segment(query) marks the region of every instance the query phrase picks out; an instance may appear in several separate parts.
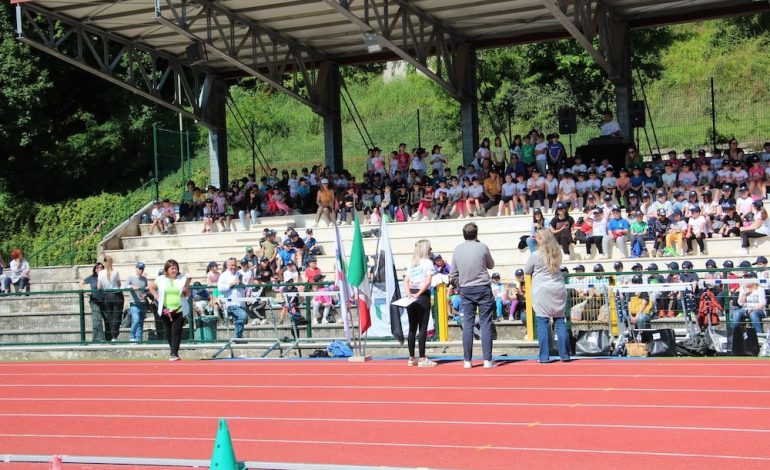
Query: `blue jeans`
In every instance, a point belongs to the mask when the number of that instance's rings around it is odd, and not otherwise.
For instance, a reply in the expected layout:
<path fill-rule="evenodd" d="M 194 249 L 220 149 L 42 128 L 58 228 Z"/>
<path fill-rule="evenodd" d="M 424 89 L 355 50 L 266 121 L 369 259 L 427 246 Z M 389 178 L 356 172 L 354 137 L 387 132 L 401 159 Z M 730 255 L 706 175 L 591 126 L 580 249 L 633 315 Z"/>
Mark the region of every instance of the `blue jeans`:
<path fill-rule="evenodd" d="M 492 360 L 492 319 L 495 309 L 495 302 L 491 287 L 488 285 L 484 286 L 460 287 L 460 293 L 462 300 L 461 308 L 463 315 L 463 331 L 462 336 L 464 360 L 469 361 L 472 359 L 473 349 L 473 329 L 475 322 L 476 309 L 478 308 L 480 324 L 480 333 L 482 344 L 483 360 Z"/>
<path fill-rule="evenodd" d="M 636 329 L 649 329 L 650 327 L 650 314 L 646 313 L 640 313 L 636 315 Z"/>
<path fill-rule="evenodd" d="M 12 285 L 16 286 L 17 293 L 19 290 L 29 292 L 29 281 L 26 277 L 21 277 L 16 283 L 12 283 L 11 278 L 7 276 L 3 281 L 3 288 L 7 293 L 11 293 L 10 287 Z"/>
<path fill-rule="evenodd" d="M 130 338 L 131 340 L 142 341 L 143 335 L 143 325 L 147 311 L 147 303 L 131 303 L 129 310 L 131 317 Z"/>
<path fill-rule="evenodd" d="M 228 306 L 227 309 L 228 314 L 234 318 L 235 334 L 235 338 L 243 338 L 244 325 L 248 317 L 246 310 L 240 306 Z"/>
<path fill-rule="evenodd" d="M 548 362 L 550 357 L 550 342 L 551 338 L 550 319 L 549 317 L 536 316 L 535 319 L 537 327 L 539 350 L 539 362 Z M 553 318 L 554 321 L 560 360 L 570 360 L 568 344 L 568 335 L 565 318 Z"/>
<path fill-rule="evenodd" d="M 532 235 L 526 240 L 526 242 L 530 252 L 533 252 L 537 250 L 537 242 Z"/>
<path fill-rule="evenodd" d="M 751 322 L 757 333 L 763 333 L 763 329 L 762 320 L 766 315 L 762 309 L 758 309 L 750 311 L 750 312 L 743 308 L 740 308 L 732 313 L 732 322 L 734 326 L 744 321 L 744 319 L 748 316 Z"/>

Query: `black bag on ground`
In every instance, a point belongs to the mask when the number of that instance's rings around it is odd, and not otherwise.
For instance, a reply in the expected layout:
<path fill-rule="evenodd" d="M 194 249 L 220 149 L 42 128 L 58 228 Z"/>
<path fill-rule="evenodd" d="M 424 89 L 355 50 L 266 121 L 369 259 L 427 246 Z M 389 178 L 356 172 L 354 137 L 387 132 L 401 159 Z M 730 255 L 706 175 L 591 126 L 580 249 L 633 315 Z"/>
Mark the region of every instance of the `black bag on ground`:
<path fill-rule="evenodd" d="M 760 351 L 759 343 L 756 331 L 753 327 L 750 327 L 740 324 L 733 327 L 732 334 L 728 334 L 728 346 L 730 347 L 732 355 L 739 356 L 758 356 Z"/>
<path fill-rule="evenodd" d="M 676 352 L 678 356 L 707 356 L 710 352 L 710 342 L 706 335 L 700 334 L 693 335 L 677 343 Z"/>
<path fill-rule="evenodd" d="M 653 357 L 657 357 L 676 356 L 676 341 L 675 334 L 673 329 L 659 329 L 652 331 L 642 331 L 641 341 L 647 344 L 648 356 Z"/>
<path fill-rule="evenodd" d="M 610 336 L 608 330 L 579 330 L 577 336 L 575 346 L 575 356 L 607 356 L 611 355 L 612 347 Z"/>

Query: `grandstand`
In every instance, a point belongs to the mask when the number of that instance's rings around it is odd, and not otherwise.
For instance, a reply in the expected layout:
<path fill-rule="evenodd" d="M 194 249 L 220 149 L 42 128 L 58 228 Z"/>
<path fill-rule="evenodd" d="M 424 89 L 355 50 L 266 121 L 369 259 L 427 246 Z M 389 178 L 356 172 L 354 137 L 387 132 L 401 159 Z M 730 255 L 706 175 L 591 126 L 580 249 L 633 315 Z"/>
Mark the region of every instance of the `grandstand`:
<path fill-rule="evenodd" d="M 177 260 L 185 273 L 197 280 L 204 280 L 207 262 L 214 260 L 220 263 L 230 256 L 243 257 L 245 246 L 257 245 L 265 227 L 281 232 L 291 225 L 301 233 L 314 222 L 314 214 L 259 218 L 258 224 L 245 231 L 201 233 L 202 222 L 177 222 L 168 235 L 148 235 L 148 225 L 138 223 L 138 217 L 103 242 L 100 257 L 107 254 L 113 257 L 116 269 L 124 275 L 131 273 L 136 262 L 141 261 L 147 264 L 146 272 L 150 277 L 159 270 L 167 259 L 172 258 Z M 451 265 L 451 252 L 462 239 L 462 226 L 472 219 L 479 227 L 479 239 L 488 244 L 497 264 L 495 271 L 500 273 L 503 281 L 513 279 L 514 270 L 523 266 L 529 254 L 528 250 L 518 248 L 520 237 L 530 235 L 531 216 L 524 215 L 498 217 L 493 216 L 459 220 L 417 221 L 390 224 L 390 236 L 397 269 L 403 269 L 411 258 L 415 238 L 430 238 L 434 253 L 441 253 Z M 739 238 L 712 238 L 706 240 L 707 255 L 688 256 L 696 269 L 703 269 L 707 259 L 714 259 L 719 266 L 725 260 L 753 260 L 757 255 L 770 252 L 770 243 L 766 238 L 760 239 L 751 255 L 735 256 L 741 244 Z M 89 274 L 92 265 L 69 268 L 37 268 L 33 290 L 75 289 L 78 281 Z M 586 257 L 582 244 L 571 251 L 571 256 L 564 259 L 564 265 L 571 269 L 575 264 L 603 263 L 608 271 L 614 261 L 650 263 L 680 261 L 684 258 L 622 258 L 616 249 L 608 260 L 602 257 L 594 250 L 591 257 Z M 314 229 L 315 238 L 327 248 L 327 254 L 318 257 L 320 270 L 327 273 L 334 270 L 334 254 L 329 252 L 334 242 L 333 227 L 319 227 Z M 349 244 L 353 237 L 352 226 L 342 225 L 340 231 L 344 243 Z M 376 237 L 364 240 L 366 255 L 374 255 L 377 242 Z M 376 227 L 363 225 L 363 231 Z M 764 206 L 770 208 L 770 200 Z"/>

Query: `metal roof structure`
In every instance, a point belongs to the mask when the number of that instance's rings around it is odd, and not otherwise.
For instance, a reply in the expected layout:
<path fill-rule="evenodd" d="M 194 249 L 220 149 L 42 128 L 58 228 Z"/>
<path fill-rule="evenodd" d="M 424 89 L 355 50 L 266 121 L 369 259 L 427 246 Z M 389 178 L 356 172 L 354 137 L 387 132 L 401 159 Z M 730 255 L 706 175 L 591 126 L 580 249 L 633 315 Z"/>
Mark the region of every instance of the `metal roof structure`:
<path fill-rule="evenodd" d="M 385 46 L 380 53 L 370 53 L 364 43 L 363 32 L 371 30 L 408 53 L 432 55 L 441 50 L 442 37 L 452 36 L 455 42 L 469 43 L 477 49 L 571 37 L 570 33 L 547 5 L 557 5 L 574 24 L 581 25 L 581 13 L 593 16 L 597 7 L 602 5 L 633 30 L 679 22 L 770 11 L 770 2 L 763 0 L 608 0 L 593 1 L 549 0 L 217 0 L 33 0 L 28 3 L 47 11 L 181 59 L 185 59 L 190 42 L 200 39 L 217 49 L 251 55 L 251 68 L 266 71 L 283 60 L 303 58 L 309 67 L 316 59 L 327 58 L 339 63 L 358 63 L 399 59 L 399 53 Z M 249 75 L 243 69 L 222 57 L 208 52 L 205 65 L 225 76 L 234 77 Z M 156 11 L 166 18 L 182 19 L 182 33 L 159 21 Z M 589 38 L 594 32 L 583 31 Z"/>

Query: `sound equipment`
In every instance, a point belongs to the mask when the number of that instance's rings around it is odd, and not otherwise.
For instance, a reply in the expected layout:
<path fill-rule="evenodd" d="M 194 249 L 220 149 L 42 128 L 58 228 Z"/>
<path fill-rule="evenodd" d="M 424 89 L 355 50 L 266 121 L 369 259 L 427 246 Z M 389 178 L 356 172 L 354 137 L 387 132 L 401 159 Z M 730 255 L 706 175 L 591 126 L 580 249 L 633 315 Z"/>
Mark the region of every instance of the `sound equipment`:
<path fill-rule="evenodd" d="M 646 115 L 646 105 L 645 101 L 637 100 L 631 101 L 631 106 L 629 111 L 631 124 L 633 128 L 641 128 L 645 127 L 646 123 L 645 117 Z"/>
<path fill-rule="evenodd" d="M 202 43 L 198 42 L 195 42 L 186 47 L 186 55 L 188 60 L 192 63 L 198 62 L 204 59 L 204 47 Z"/>
<path fill-rule="evenodd" d="M 577 129 L 576 116 L 576 112 L 575 108 L 560 108 L 558 112 L 559 126 L 559 130 L 560 134 L 572 134 L 576 133 Z"/>

